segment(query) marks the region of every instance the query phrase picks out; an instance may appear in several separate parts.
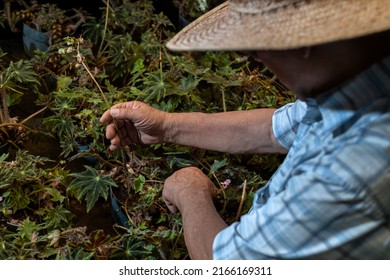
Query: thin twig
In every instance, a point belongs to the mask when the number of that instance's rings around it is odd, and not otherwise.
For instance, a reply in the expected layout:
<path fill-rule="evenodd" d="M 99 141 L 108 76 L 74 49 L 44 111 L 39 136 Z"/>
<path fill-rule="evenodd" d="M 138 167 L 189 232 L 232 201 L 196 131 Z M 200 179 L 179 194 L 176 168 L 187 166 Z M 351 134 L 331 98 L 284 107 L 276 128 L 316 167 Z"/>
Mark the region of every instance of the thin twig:
<path fill-rule="evenodd" d="M 18 127 L 22 127 L 27 130 L 33 131 L 32 129 L 20 123 L 14 122 L 6 122 L 8 123 L 4 123 L 0 124 L 0 130 L 3 127 L 13 126 Z"/>
<path fill-rule="evenodd" d="M 235 220 L 238 221 L 241 215 L 242 208 L 246 197 L 246 193 L 247 181 L 245 180 L 243 184 L 243 188 L 240 202 L 239 206 Z"/>
<path fill-rule="evenodd" d="M 127 204 L 127 203 L 129 199 L 128 197 L 125 201 L 124 208 L 126 215 L 128 219 L 133 226 L 133 227 L 137 227 L 136 226 L 130 215 L 128 211 Z"/>
<path fill-rule="evenodd" d="M 86 64 L 84 60 L 84 58 L 81 54 L 79 49 L 79 45 L 80 43 L 78 41 L 77 52 L 78 62 L 82 64 L 82 65 L 97 87 L 103 99 L 106 104 L 107 108 L 110 108 L 111 106 L 111 105 L 105 95 L 101 87 L 97 81 L 94 76 L 91 72 L 89 68 Z"/>
<path fill-rule="evenodd" d="M 22 121 L 21 120 L 20 124 L 24 124 L 25 123 L 31 119 L 38 115 L 47 109 L 47 106 L 43 107 L 45 108 L 42 108 L 36 112 L 32 114 L 26 118 Z"/>
<path fill-rule="evenodd" d="M 3 115 L 2 118 L 2 122 L 9 122 L 9 113 L 6 98 L 6 94 L 3 88 L 1 88 L 0 91 L 2 101 L 1 107 L 2 105 L 2 111 Z"/>
<path fill-rule="evenodd" d="M 163 48 L 163 50 L 168 61 L 172 69 L 174 66 L 174 64 L 170 57 L 170 56 L 167 52 L 166 48 Z"/>
<path fill-rule="evenodd" d="M 222 98 L 223 106 L 223 111 L 225 112 L 227 111 L 226 104 L 225 91 L 223 87 L 221 87 Z"/>
<path fill-rule="evenodd" d="M 183 229 L 183 227 L 180 227 L 180 231 L 178 235 L 172 248 L 173 248 L 172 251 L 176 249 L 179 241 L 181 240 Z"/>
<path fill-rule="evenodd" d="M 108 22 L 109 11 L 110 5 L 109 7 L 110 2 L 111 1 L 107 0 L 106 6 L 105 23 L 104 29 L 103 31 L 102 38 L 99 48 L 98 52 L 98 56 L 100 56 L 101 50 L 103 46 L 103 44 L 105 40 L 106 32 L 107 32 Z"/>
<path fill-rule="evenodd" d="M 159 63 L 161 73 L 163 71 L 162 66 L 162 48 L 161 46 L 159 53 Z M 161 30 L 160 34 L 160 38 L 159 38 L 161 42 L 162 32 Z"/>

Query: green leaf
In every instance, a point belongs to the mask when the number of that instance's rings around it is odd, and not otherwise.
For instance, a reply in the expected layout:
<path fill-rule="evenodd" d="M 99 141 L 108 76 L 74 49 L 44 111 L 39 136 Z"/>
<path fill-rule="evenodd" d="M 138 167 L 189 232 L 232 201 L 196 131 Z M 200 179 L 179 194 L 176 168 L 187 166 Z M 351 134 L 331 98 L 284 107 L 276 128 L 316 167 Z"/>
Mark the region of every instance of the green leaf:
<path fill-rule="evenodd" d="M 146 101 L 154 100 L 159 101 L 165 96 L 170 87 L 169 83 L 166 80 L 166 73 L 159 71 L 151 73 L 148 73 L 146 79 L 144 83 L 146 87 L 145 90 L 148 96 L 145 100 Z"/>
<path fill-rule="evenodd" d="M 5 192 L 2 197 L 6 197 L 6 205 L 10 208 L 12 208 L 14 212 L 21 209 L 25 209 L 29 204 L 31 201 L 31 197 L 30 199 L 31 192 L 27 189 L 17 185 L 9 190 L 9 192 Z"/>
<path fill-rule="evenodd" d="M 29 217 L 23 221 L 18 227 L 18 230 L 21 237 L 26 240 L 31 241 L 32 236 L 34 232 L 38 231 L 42 228 L 34 222 L 29 220 L 31 219 Z"/>
<path fill-rule="evenodd" d="M 80 113 L 76 114 L 76 117 L 80 119 L 87 118 L 91 116 L 93 116 L 93 111 L 90 109 L 82 109 L 84 110 L 80 111 Z"/>
<path fill-rule="evenodd" d="M 55 208 L 49 208 L 45 209 L 44 214 L 44 218 L 43 218 L 46 223 L 45 227 L 48 228 L 52 229 L 61 228 L 61 226 L 65 226 L 68 222 L 72 216 L 72 214 L 69 210 L 65 209 L 63 205 L 61 205 Z"/>
<path fill-rule="evenodd" d="M 228 163 L 226 158 L 221 161 L 214 160 L 214 162 L 210 168 L 209 173 L 210 176 L 212 174 L 221 168 L 227 165 Z"/>
<path fill-rule="evenodd" d="M 89 97 L 88 102 L 93 104 L 96 105 L 103 103 L 105 103 L 103 102 L 105 101 L 100 98 L 90 98 Z"/>
<path fill-rule="evenodd" d="M 57 91 L 59 91 L 64 90 L 69 88 L 69 87 L 72 83 L 73 82 L 71 77 L 67 76 L 58 76 L 57 79 Z"/>
<path fill-rule="evenodd" d="M 144 58 L 138 58 L 134 64 L 133 68 L 131 72 L 131 74 L 140 73 L 140 72 L 144 72 L 145 68 L 144 63 Z"/>
<path fill-rule="evenodd" d="M 179 88 L 181 90 L 181 94 L 185 95 L 186 94 L 193 90 L 198 86 L 199 82 L 199 80 L 195 79 L 196 78 L 192 75 L 187 76 L 189 77 L 183 77 L 181 80 L 181 84 Z"/>
<path fill-rule="evenodd" d="M 168 165 L 171 169 L 174 169 L 175 167 L 180 168 L 187 167 L 191 166 L 196 165 L 196 161 L 195 163 L 193 160 L 180 157 L 172 155 L 169 155 L 166 159 L 166 161 Z"/>
<path fill-rule="evenodd" d="M 32 64 L 28 61 L 20 60 L 16 62 L 15 63 L 11 61 L 8 69 L 12 74 L 16 81 L 20 83 L 38 83 L 38 79 L 37 78 L 38 76 L 34 70 Z"/>
<path fill-rule="evenodd" d="M 70 130 L 74 130 L 75 124 L 75 120 L 72 119 L 66 116 L 59 114 L 57 115 L 53 115 L 48 117 L 44 119 L 43 123 L 47 125 L 51 128 L 53 132 L 57 133 L 61 138 L 64 134 Z"/>
<path fill-rule="evenodd" d="M 139 177 L 135 179 L 133 185 L 134 183 L 134 189 L 136 193 L 139 193 L 142 189 L 144 185 L 146 180 L 145 181 L 145 177 L 141 174 L 138 176 Z"/>
<path fill-rule="evenodd" d="M 76 178 L 69 184 L 68 191 L 74 191 L 76 198 L 80 201 L 84 196 L 87 204 L 87 212 L 89 212 L 95 204 L 99 197 L 103 197 L 106 201 L 108 196 L 110 186 L 117 187 L 116 183 L 108 176 L 99 174 L 97 170 L 90 166 L 85 166 L 86 171 L 79 173 L 73 173 L 69 175 Z"/>
<path fill-rule="evenodd" d="M 61 204 L 64 200 L 66 198 L 62 195 L 61 194 L 59 190 L 52 188 L 48 188 L 50 187 L 44 189 L 52 196 L 51 201 L 56 202 L 60 202 Z"/>
<path fill-rule="evenodd" d="M 145 95 L 145 92 L 141 90 L 136 87 L 131 87 L 130 90 L 131 93 L 136 96 L 141 96 Z"/>

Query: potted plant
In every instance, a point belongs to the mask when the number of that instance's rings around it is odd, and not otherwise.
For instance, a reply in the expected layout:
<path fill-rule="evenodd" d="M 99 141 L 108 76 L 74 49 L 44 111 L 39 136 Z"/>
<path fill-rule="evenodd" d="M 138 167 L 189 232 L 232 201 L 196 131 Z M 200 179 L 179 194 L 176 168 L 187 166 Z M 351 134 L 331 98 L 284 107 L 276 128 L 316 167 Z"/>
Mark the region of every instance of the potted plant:
<path fill-rule="evenodd" d="M 114 104 L 130 100 L 140 100 L 164 111 L 195 111 L 216 112 L 232 110 L 247 110 L 259 107 L 275 107 L 291 100 L 287 92 L 280 88 L 266 69 L 255 69 L 248 58 L 232 53 L 171 53 L 165 47 L 165 42 L 173 35 L 174 27 L 164 15 L 155 12 L 152 0 L 125 1 L 121 0 L 105 0 L 101 18 L 87 18 L 80 36 L 69 36 L 51 46 L 44 52 L 37 52 L 29 61 L 40 76 L 55 75 L 55 84 L 48 94 L 40 94 L 37 103 L 51 112 L 44 120 L 57 138 L 62 152 L 56 162 L 48 162 L 19 149 L 14 160 L 0 155 L 0 210 L 7 215 L 0 216 L 0 246 L 5 249 L 0 251 L 0 258 L 115 259 L 187 259 L 188 255 L 184 244 L 181 217 L 168 212 L 161 197 L 164 180 L 177 169 L 191 165 L 200 167 L 220 189 L 215 205 L 228 224 L 248 210 L 255 191 L 265 183 L 264 170 L 275 168 L 277 162 L 270 157 L 229 155 L 167 144 L 147 145 L 132 145 L 113 153 L 108 151 L 104 136 L 104 127 L 100 125 L 98 119 L 104 111 Z M 86 224 L 74 225 L 71 204 L 75 202 L 87 217 L 101 226 L 101 218 L 93 214 L 95 210 L 111 206 L 115 220 L 104 230 L 88 228 Z M 187 18 L 192 18 L 204 1 L 187 1 L 179 1 Z M 72 160 L 92 155 L 96 161 L 79 165 Z M 6 96 L 11 97 L 13 83 L 5 87 Z M 87 151 L 80 151 L 77 144 L 89 144 Z M 47 164 L 55 165 L 48 169 Z"/>
<path fill-rule="evenodd" d="M 49 46 L 58 42 L 65 36 L 74 35 L 76 31 L 85 20 L 85 12 L 76 9 L 68 10 L 64 10 L 60 8 L 55 4 L 48 3 L 40 4 L 36 1 L 31 1 L 30 5 L 23 0 L 13 0 L 5 2 L 5 12 L 7 19 L 12 31 L 17 32 L 22 28 L 24 46 L 26 54 L 31 57 L 34 56 L 35 50 L 45 51 Z"/>
<path fill-rule="evenodd" d="M 26 125 L 27 121 L 44 111 L 47 108 L 43 108 L 34 113 L 30 116 L 21 121 L 19 121 L 17 116 L 11 116 L 9 108 L 19 102 L 22 95 L 28 91 L 34 91 L 39 83 L 37 75 L 33 70 L 33 66 L 30 61 L 20 60 L 16 62 L 10 62 L 8 66 L 1 64 L 0 75 L 0 99 L 1 97 L 0 106 L 0 146 L 6 152 L 9 145 L 11 145 L 17 148 L 22 144 L 28 130 L 30 130 Z M 0 57 L 5 55 L 0 49 Z"/>
<path fill-rule="evenodd" d="M 62 164 L 53 164 L 52 160 L 38 156 L 31 155 L 26 151 L 18 150 L 13 161 L 8 160 L 7 155 L 0 155 L 0 243 L 1 248 L 0 253 L 0 259 L 108 259 L 120 245 L 120 238 L 116 236 L 112 237 L 100 229 L 92 230 L 85 226 L 75 227 L 75 216 L 71 211 L 72 199 L 67 194 L 66 190 L 68 183 L 68 173 Z"/>
<path fill-rule="evenodd" d="M 53 114 L 45 118 L 44 123 L 50 127 L 53 132 L 58 138 L 62 151 L 61 156 L 68 158 L 76 155 L 78 157 L 82 156 L 94 163 L 96 157 L 100 152 L 104 151 L 104 145 L 100 142 L 104 139 L 103 130 L 98 120 L 98 116 L 103 109 L 104 105 L 99 96 L 95 91 L 82 87 L 78 87 L 72 84 L 71 78 L 67 76 L 59 76 L 57 79 L 57 89 L 50 93 L 50 101 L 46 103 Z"/>

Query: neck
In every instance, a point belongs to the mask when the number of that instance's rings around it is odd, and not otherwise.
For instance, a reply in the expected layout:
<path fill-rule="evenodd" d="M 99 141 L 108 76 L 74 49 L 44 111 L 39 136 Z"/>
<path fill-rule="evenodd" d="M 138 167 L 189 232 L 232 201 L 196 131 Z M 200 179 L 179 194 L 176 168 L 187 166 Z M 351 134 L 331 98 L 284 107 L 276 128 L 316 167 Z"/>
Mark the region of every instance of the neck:
<path fill-rule="evenodd" d="M 296 85 L 295 92 L 299 98 L 304 99 L 308 97 L 315 97 L 340 85 L 351 79 L 366 69 L 373 64 L 381 60 L 390 54 L 390 31 L 382 33 L 360 38 L 316 46 L 312 48 L 310 55 L 307 59 L 302 59 L 302 75 L 306 77 L 304 81 Z"/>
<path fill-rule="evenodd" d="M 390 55 L 390 31 L 386 31 L 378 34 L 347 40 L 324 44 L 306 48 L 276 51 L 256 51 L 252 52 L 252 56 L 257 60 L 263 62 L 277 77 L 285 86 L 294 92 L 297 97 L 303 100 L 309 97 L 315 97 L 340 85 L 352 78 L 374 63 L 389 55 Z"/>

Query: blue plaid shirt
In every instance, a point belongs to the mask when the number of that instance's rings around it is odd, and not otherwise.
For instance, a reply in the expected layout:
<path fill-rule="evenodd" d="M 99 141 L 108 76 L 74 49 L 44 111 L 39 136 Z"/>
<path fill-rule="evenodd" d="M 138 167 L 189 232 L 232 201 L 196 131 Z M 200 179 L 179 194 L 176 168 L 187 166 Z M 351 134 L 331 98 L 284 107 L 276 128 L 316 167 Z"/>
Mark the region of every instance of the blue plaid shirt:
<path fill-rule="evenodd" d="M 374 65 L 340 87 L 317 98 L 288 104 L 275 112 L 273 118 L 273 129 L 276 137 L 281 145 L 290 150 L 283 163 L 275 173 L 266 186 L 257 191 L 252 208 L 248 214 L 242 216 L 239 222 L 234 223 L 218 234 L 214 241 L 214 259 L 390 259 L 390 57 Z"/>

